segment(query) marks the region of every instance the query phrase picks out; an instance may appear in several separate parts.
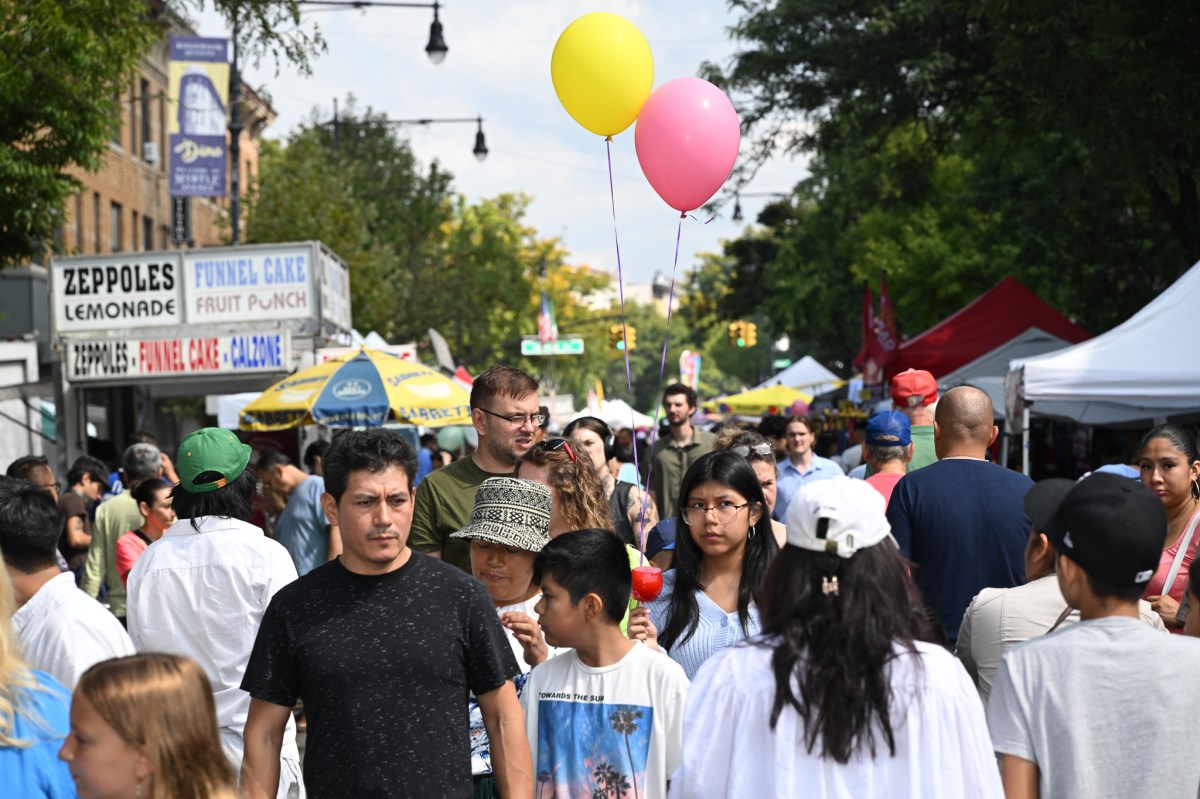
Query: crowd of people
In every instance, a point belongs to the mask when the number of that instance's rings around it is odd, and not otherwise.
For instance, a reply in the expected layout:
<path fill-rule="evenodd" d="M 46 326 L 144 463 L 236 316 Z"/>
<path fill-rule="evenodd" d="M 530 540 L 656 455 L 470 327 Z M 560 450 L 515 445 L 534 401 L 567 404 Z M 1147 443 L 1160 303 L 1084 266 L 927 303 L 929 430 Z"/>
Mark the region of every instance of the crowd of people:
<path fill-rule="evenodd" d="M 478 447 L 444 464 L 433 436 L 414 446 L 394 429 L 347 430 L 308 448 L 302 458 L 253 449 L 232 431 L 205 427 L 184 437 L 173 459 L 143 433 L 130 442 L 116 471 L 86 455 L 71 465 L 63 487 L 45 457 L 21 457 L 0 484 L 0 796 L 195 799 L 334 797 L 680 797 L 817 795 L 855 797 L 1194 797 L 1200 794 L 1200 764 L 1177 753 L 1200 709 L 1191 674 L 1200 661 L 1200 574 L 1190 570 L 1200 538 L 1200 452 L 1192 432 L 1168 423 L 1147 431 L 1130 463 L 1108 465 L 1081 478 L 1034 481 L 987 459 L 997 435 L 989 395 L 966 385 L 940 394 L 932 374 L 912 369 L 892 379 L 892 407 L 875 412 L 836 460 L 817 454 L 818 422 L 798 416 L 758 428 L 700 429 L 695 391 L 676 383 L 663 390 L 666 427 L 648 447 L 596 417 L 582 417 L 553 433 L 532 376 L 498 365 L 476 377 L 469 401 Z"/>

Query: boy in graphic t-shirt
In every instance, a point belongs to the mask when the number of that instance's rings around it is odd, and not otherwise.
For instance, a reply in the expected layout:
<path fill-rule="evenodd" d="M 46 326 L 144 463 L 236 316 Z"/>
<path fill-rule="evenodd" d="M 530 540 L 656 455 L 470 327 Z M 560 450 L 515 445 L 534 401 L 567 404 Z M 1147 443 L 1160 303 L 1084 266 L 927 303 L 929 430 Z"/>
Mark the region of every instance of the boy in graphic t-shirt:
<path fill-rule="evenodd" d="M 534 566 L 534 581 L 540 584 L 543 596 L 536 609 L 548 645 L 573 649 L 538 666 L 530 674 L 522 698 L 535 772 L 535 796 L 541 796 L 549 783 L 552 795 L 588 796 L 632 793 L 644 799 L 666 798 L 668 779 L 680 761 L 683 714 L 689 682 L 679 664 L 624 636 L 619 628 L 631 593 L 631 572 L 623 543 L 609 531 L 585 530 L 556 537 L 540 551 Z"/>

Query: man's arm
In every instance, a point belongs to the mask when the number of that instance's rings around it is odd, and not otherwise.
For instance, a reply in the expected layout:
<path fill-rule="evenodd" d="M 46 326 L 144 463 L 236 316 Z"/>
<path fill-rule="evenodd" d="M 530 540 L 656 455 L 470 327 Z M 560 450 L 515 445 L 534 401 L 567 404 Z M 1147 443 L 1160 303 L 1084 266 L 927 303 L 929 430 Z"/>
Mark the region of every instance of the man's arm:
<path fill-rule="evenodd" d="M 493 773 L 500 796 L 504 799 L 532 797 L 534 784 L 531 752 L 525 726 L 525 718 L 512 681 L 508 679 L 501 687 L 477 697 L 490 744 L 491 761 Z"/>
<path fill-rule="evenodd" d="M 1001 776 L 1006 799 L 1039 799 L 1039 770 L 1035 763 L 1013 755 L 1001 754 L 1000 759 Z"/>
<path fill-rule="evenodd" d="M 83 517 L 77 516 L 69 516 L 66 521 L 65 533 L 68 546 L 75 548 L 80 548 L 89 547 L 91 542 L 91 536 L 86 532 Z"/>
<path fill-rule="evenodd" d="M 80 584 L 80 588 L 91 597 L 98 598 L 101 586 L 104 582 L 107 569 L 106 537 L 103 532 L 104 528 L 99 524 L 100 519 L 98 515 L 97 522 L 93 529 L 93 535 L 89 547 L 83 573 Z"/>
<path fill-rule="evenodd" d="M 274 799 L 277 794 L 280 775 L 280 759 L 283 737 L 291 709 L 283 706 L 252 697 L 244 733 L 244 753 L 240 777 L 242 796 L 246 799 Z"/>

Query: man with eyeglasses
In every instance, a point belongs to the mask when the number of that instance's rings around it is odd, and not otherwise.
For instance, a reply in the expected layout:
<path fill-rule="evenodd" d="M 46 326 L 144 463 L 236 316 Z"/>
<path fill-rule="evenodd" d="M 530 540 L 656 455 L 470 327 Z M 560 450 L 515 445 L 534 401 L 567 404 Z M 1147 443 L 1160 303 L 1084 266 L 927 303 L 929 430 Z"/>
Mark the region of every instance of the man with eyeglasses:
<path fill-rule="evenodd" d="M 520 457 L 532 447 L 537 430 L 544 420 L 538 401 L 538 382 L 522 371 L 508 366 L 494 366 L 480 374 L 473 383 L 470 400 L 472 423 L 478 435 L 479 444 L 474 453 L 430 474 L 422 480 L 415 497 L 410 543 L 413 549 L 438 557 L 470 574 L 469 541 L 449 539 L 450 534 L 463 528 L 469 520 L 478 487 L 489 477 L 513 475 Z"/>

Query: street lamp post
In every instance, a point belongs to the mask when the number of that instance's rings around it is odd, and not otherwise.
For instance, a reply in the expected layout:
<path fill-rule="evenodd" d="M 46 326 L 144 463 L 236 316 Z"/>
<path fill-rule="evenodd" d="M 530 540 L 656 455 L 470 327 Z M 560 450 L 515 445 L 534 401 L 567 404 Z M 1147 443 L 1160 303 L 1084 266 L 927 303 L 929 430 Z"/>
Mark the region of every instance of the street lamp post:
<path fill-rule="evenodd" d="M 371 125 L 375 124 L 399 127 L 404 126 L 427 126 L 435 124 L 475 123 L 477 127 L 474 146 L 472 151 L 477 160 L 481 162 L 485 160 L 488 154 L 483 126 L 483 116 L 455 118 L 433 118 L 365 120 L 350 122 L 340 120 L 337 110 L 337 102 L 335 98 L 334 103 L 334 115 L 332 121 L 323 123 L 332 127 L 333 142 L 335 151 L 338 147 L 340 127 L 351 125 Z"/>
<path fill-rule="evenodd" d="M 231 139 L 229 149 L 231 163 L 230 180 L 230 195 L 231 243 L 237 246 L 240 242 L 240 136 L 244 126 L 241 119 L 240 98 L 239 46 L 240 4 L 235 4 L 233 12 L 233 52 L 231 65 L 229 98 L 230 112 L 229 130 Z M 389 0 L 296 0 L 297 4 L 362 9 L 370 7 L 432 8 L 434 15 L 430 28 L 430 36 L 425 50 L 432 63 L 440 65 L 449 51 L 444 38 L 443 26 L 439 18 L 440 3 L 396 2 Z M 482 131 L 482 117 L 467 121 L 478 121 L 479 127 L 476 138 L 475 155 L 481 162 L 487 154 Z M 424 120 L 410 124 L 426 124 L 430 122 L 459 121 L 465 120 Z"/>

